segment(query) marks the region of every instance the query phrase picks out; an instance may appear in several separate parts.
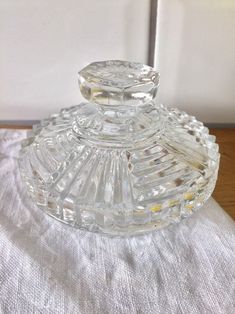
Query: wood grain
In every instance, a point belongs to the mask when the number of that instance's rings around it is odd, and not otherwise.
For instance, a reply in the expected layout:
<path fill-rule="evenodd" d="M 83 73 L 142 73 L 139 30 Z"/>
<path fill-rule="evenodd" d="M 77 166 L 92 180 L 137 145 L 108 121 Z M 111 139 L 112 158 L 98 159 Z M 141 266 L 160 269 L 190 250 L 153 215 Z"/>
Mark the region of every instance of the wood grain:
<path fill-rule="evenodd" d="M 32 126 L 28 125 L 14 125 L 4 124 L 0 124 L 0 128 L 3 129 L 3 128 L 10 129 L 15 129 L 13 130 L 18 129 L 32 129 Z"/>
<path fill-rule="evenodd" d="M 217 201 L 232 218 L 235 219 L 235 129 L 211 129 L 210 133 L 216 136 L 218 145 L 219 143 L 221 157 L 220 164 L 218 180 L 216 186 L 213 196 Z"/>
<path fill-rule="evenodd" d="M 218 145 L 219 144 L 220 147 L 221 158 L 220 163 L 220 168 L 219 172 L 218 179 L 215 190 L 213 196 L 217 201 L 230 216 L 235 220 L 235 128 L 230 128 L 218 129 L 212 128 L 214 129 L 210 129 L 210 133 L 216 136 Z M 1 128 L 18 129 L 29 129 L 32 127 L 21 125 L 22 126 L 6 125 L 1 125 Z"/>

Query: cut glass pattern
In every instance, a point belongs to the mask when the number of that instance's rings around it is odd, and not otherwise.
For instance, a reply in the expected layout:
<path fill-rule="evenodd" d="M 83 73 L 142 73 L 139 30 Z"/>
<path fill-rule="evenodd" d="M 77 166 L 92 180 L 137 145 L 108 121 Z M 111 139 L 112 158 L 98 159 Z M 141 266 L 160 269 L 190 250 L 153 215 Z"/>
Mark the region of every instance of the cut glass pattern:
<path fill-rule="evenodd" d="M 193 117 L 177 109 L 170 109 L 165 106 L 157 104 L 155 99 L 159 81 L 159 75 L 154 69 L 145 65 L 120 61 L 105 61 L 93 63 L 82 70 L 79 74 L 79 83 L 82 94 L 89 102 L 65 109 L 36 125 L 27 139 L 23 143 L 19 161 L 22 177 L 32 198 L 38 206 L 50 215 L 73 226 L 96 232 L 118 235 L 131 235 L 159 229 L 190 215 L 205 203 L 211 194 L 216 182 L 219 163 L 218 146 L 215 142 L 215 137 L 209 134 L 207 128 Z"/>

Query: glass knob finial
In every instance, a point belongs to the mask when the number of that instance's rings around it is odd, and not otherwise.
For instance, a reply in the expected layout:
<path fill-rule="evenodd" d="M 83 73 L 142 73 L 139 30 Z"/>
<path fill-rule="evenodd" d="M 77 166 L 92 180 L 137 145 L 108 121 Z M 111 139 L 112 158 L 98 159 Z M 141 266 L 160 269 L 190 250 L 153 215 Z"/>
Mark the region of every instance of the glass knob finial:
<path fill-rule="evenodd" d="M 151 67 L 140 63 L 115 60 L 95 62 L 87 66 L 79 72 L 79 84 L 80 90 L 84 98 L 85 98 L 89 101 L 104 105 L 116 106 L 125 105 L 140 105 L 152 100 L 156 95 L 159 83 L 159 74 Z"/>

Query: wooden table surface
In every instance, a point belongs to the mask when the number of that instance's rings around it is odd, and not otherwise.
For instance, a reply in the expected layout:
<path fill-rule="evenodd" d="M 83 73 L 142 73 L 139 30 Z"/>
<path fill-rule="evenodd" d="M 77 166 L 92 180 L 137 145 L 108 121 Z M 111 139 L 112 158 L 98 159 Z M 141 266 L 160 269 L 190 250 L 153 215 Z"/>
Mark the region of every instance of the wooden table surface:
<path fill-rule="evenodd" d="M 210 133 L 217 137 L 217 142 L 220 147 L 220 152 L 221 156 L 218 180 L 214 191 L 213 196 L 216 200 L 235 221 L 235 129 L 210 129 Z"/>
<path fill-rule="evenodd" d="M 235 220 L 235 128 L 226 128 L 222 129 L 210 129 L 210 133 L 217 137 L 217 142 L 220 147 L 221 158 L 220 163 L 220 167 L 218 179 L 215 190 L 213 196 L 216 200 L 227 213 Z M 2 123 L 1 128 L 24 129 L 29 129 L 29 126 L 21 126 L 3 125 Z"/>

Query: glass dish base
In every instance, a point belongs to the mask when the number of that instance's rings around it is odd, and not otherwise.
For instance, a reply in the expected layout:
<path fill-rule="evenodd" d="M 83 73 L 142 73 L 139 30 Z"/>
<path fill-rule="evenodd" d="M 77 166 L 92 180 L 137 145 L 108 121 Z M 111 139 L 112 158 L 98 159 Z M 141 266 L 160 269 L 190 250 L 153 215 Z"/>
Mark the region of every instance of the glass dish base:
<path fill-rule="evenodd" d="M 135 137 L 125 137 L 126 131 L 121 134 L 122 128 L 119 123 L 119 136 L 115 141 L 109 142 L 109 135 L 112 130 L 110 123 L 110 111 L 108 119 L 96 104 L 81 104 L 77 106 L 64 109 L 58 114 L 50 117 L 34 127 L 29 137 L 24 141 L 20 156 L 19 163 L 22 177 L 34 202 L 49 215 L 63 222 L 78 228 L 100 233 L 115 235 L 127 235 L 140 234 L 163 228 L 170 224 L 175 223 L 190 215 L 204 204 L 213 191 L 217 177 L 219 161 L 218 146 L 215 142 L 215 137 L 210 135 L 207 128 L 193 117 L 177 109 L 169 109 L 165 106 L 152 103 L 150 107 L 144 108 L 138 115 L 143 115 L 147 119 L 148 127 L 152 122 L 154 132 L 150 133 L 150 127 L 146 128 L 145 137 L 138 137 L 137 129 L 145 128 L 143 117 L 131 126 L 135 129 Z M 90 121 L 102 126 L 97 133 L 95 127 Z M 102 134 L 101 130 L 106 130 L 106 136 Z M 89 128 L 85 125 L 89 122 Z"/>

